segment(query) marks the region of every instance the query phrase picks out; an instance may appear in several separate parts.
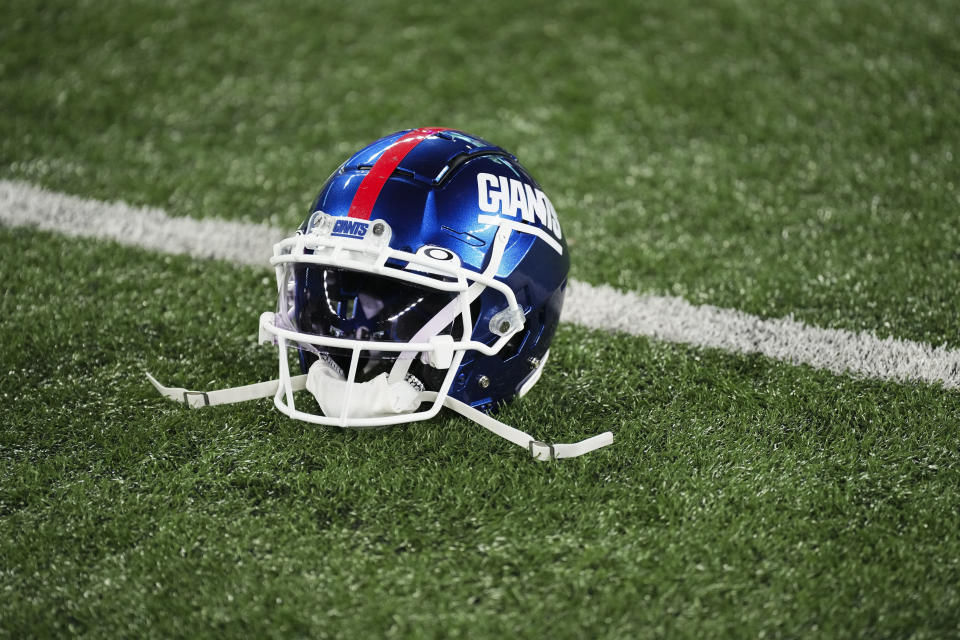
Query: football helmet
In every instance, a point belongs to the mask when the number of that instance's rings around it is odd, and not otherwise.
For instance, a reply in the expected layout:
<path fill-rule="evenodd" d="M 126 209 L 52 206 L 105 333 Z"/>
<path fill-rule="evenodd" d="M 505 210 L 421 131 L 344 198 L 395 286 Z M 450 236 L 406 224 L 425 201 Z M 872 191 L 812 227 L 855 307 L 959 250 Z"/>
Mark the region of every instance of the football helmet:
<path fill-rule="evenodd" d="M 260 340 L 278 346 L 279 379 L 241 387 L 204 393 L 165 387 L 148 375 L 161 394 L 195 407 L 273 396 L 276 408 L 293 419 L 348 428 L 374 428 L 432 418 L 445 406 L 526 449 L 538 460 L 577 456 L 613 442 L 609 431 L 575 444 L 547 444 L 492 417 L 500 405 L 526 394 L 541 377 L 560 316 L 571 261 L 553 203 L 513 155 L 481 138 L 447 128 L 421 128 L 389 134 L 353 154 L 326 181 L 297 233 L 273 246 L 278 295 L 277 310 L 260 315 Z"/>

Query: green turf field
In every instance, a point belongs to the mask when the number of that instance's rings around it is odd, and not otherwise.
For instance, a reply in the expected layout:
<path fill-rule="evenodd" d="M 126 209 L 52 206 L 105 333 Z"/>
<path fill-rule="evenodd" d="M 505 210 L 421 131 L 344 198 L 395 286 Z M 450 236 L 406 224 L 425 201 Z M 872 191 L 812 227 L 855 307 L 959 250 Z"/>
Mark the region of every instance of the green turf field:
<path fill-rule="evenodd" d="M 367 434 L 290 422 L 265 401 L 193 412 L 159 399 L 141 374 L 147 367 L 168 383 L 210 389 L 274 376 L 272 351 L 254 346 L 257 316 L 276 302 L 268 271 L 0 226 L 0 635 L 18 638 L 82 633 L 106 637 L 888 637 L 960 637 L 960 392 L 927 385 L 858 379 L 771 360 L 562 325 L 545 376 L 529 397 L 501 412 L 505 421 L 547 438 L 569 442 L 610 428 L 617 443 L 580 459 L 542 465 L 475 425 L 448 412 L 429 422 Z M 398 3 L 12 2 L 0 22 L 0 176 L 86 197 L 162 207 L 171 215 L 245 220 L 294 229 L 325 178 L 351 151 L 390 131 L 421 125 L 456 126 L 516 152 L 552 196 L 571 246 L 573 278 L 624 290 L 676 295 L 773 319 L 790 315 L 815 325 L 960 347 L 960 148 L 960 15 L 952 2 Z"/>

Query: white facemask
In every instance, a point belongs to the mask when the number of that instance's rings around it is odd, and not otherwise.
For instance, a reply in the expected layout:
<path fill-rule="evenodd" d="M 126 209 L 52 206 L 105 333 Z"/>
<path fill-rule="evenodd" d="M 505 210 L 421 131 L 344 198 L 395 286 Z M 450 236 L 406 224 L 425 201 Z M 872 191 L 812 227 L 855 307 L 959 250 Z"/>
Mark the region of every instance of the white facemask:
<path fill-rule="evenodd" d="M 347 415 L 351 418 L 378 417 L 412 412 L 417 409 L 421 402 L 419 397 L 422 387 L 416 379 L 408 375 L 406 379 L 395 382 L 388 381 L 388 374 L 384 372 L 369 381 L 361 383 L 355 381 L 349 400 Z M 322 357 L 312 364 L 308 372 L 305 388 L 312 393 L 326 416 L 340 416 L 347 398 L 347 384 L 340 369 Z"/>

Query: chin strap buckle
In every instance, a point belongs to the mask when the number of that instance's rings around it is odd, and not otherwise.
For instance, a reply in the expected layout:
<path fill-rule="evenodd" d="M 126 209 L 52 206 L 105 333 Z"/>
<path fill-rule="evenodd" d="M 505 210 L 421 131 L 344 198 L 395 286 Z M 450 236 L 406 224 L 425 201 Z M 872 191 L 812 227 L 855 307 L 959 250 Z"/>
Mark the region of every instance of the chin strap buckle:
<path fill-rule="evenodd" d="M 530 440 L 528 444 L 528 450 L 533 458 L 540 461 L 553 461 L 557 459 L 556 451 L 554 445 L 551 443 L 547 443 L 542 441 Z M 547 457 L 543 457 L 545 453 Z"/>
<path fill-rule="evenodd" d="M 208 393 L 203 391 L 195 391 L 183 390 L 183 403 L 189 407 L 206 406 L 210 406 L 210 399 Z M 201 405 L 197 401 L 191 402 L 190 400 L 190 396 L 199 396 L 203 398 L 203 404 Z"/>

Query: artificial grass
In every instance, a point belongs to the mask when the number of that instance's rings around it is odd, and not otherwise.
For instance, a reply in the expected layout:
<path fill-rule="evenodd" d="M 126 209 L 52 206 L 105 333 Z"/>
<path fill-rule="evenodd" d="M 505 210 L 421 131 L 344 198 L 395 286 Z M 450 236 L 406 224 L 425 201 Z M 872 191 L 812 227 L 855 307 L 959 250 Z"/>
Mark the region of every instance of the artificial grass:
<path fill-rule="evenodd" d="M 175 215 L 237 217 L 295 228 L 324 179 L 352 150 L 395 129 L 430 124 L 458 127 L 489 138 L 517 153 L 552 195 L 573 251 L 573 277 L 633 290 L 669 293 L 770 317 L 792 315 L 815 324 L 958 346 L 960 304 L 951 284 L 959 277 L 955 115 L 960 110 L 959 23 L 953 2 L 687 2 L 664 3 L 490 2 L 456 6 L 382 2 L 314 3 L 199 2 L 41 3 L 14 0 L 0 29 L 0 177 L 24 179 L 79 195 L 162 206 Z"/>
<path fill-rule="evenodd" d="M 270 273 L 19 230 L 0 230 L 0 400 L 0 635 L 180 636 L 599 637 L 947 637 L 960 635 L 958 395 L 933 387 L 858 380 L 766 360 L 562 326 L 544 379 L 529 398 L 504 410 L 504 419 L 544 438 L 567 441 L 612 428 L 617 444 L 581 459 L 545 465 L 457 416 L 374 433 L 348 433 L 288 421 L 263 402 L 191 412 L 156 397 L 141 371 L 193 388 L 240 384 L 274 375 L 270 350 L 254 347 L 257 314 L 273 306 Z M 434 123 L 472 131 L 516 152 L 557 204 L 578 279 L 832 326 L 958 346 L 955 114 L 960 104 L 956 10 L 950 2 L 674 3 L 488 3 L 426 6 L 397 3 L 14 2 L 0 24 L 0 176 L 86 196 L 162 206 L 172 214 L 265 221 L 293 229 L 325 177 L 354 149 L 391 130 Z"/>
<path fill-rule="evenodd" d="M 253 347 L 257 313 L 273 303 L 267 272 L 20 230 L 1 230 L 0 248 L 3 288 L 0 339 L 4 380 L 0 438 L 0 629 L 14 637 L 83 633 L 91 636 L 532 637 L 738 636 L 945 637 L 960 633 L 958 470 L 960 396 L 933 387 L 858 380 L 776 362 L 561 326 L 546 375 L 531 396 L 501 412 L 504 419 L 545 437 L 563 441 L 612 427 L 617 443 L 583 458 L 547 465 L 457 416 L 371 433 L 351 433 L 289 421 L 264 401 L 192 412 L 156 397 L 141 373 L 147 366 L 167 381 L 197 388 L 242 383 L 274 375 L 269 349 Z"/>

